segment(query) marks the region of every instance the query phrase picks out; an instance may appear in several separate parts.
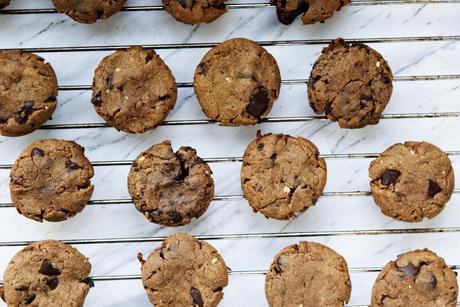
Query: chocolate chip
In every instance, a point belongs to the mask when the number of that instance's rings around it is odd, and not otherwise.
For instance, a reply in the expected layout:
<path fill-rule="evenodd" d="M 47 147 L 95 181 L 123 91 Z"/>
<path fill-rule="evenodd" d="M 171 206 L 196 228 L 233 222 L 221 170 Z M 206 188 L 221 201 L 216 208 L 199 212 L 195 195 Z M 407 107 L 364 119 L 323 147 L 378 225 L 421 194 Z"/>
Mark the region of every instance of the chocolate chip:
<path fill-rule="evenodd" d="M 299 7 L 292 11 L 287 11 L 286 6 L 287 0 L 273 0 L 271 5 L 276 5 L 277 7 L 277 15 L 280 22 L 286 25 L 288 25 L 292 23 L 299 15 L 306 12 L 309 8 L 307 1 L 302 1 L 299 3 Z"/>
<path fill-rule="evenodd" d="M 250 99 L 249 103 L 246 109 L 247 112 L 253 116 L 257 118 L 261 118 L 259 117 L 268 109 L 269 105 L 269 95 L 267 91 L 264 87 L 258 87 L 251 96 Z"/>
<path fill-rule="evenodd" d="M 168 211 L 168 216 L 169 216 L 171 221 L 176 224 L 182 222 L 183 218 L 181 214 L 175 209 L 172 209 Z"/>
<path fill-rule="evenodd" d="M 96 14 L 96 18 L 99 19 L 101 19 L 104 15 L 104 11 L 102 10 L 97 10 Z"/>
<path fill-rule="evenodd" d="M 208 71 L 209 68 L 207 64 L 203 62 L 198 65 L 198 69 L 197 73 L 199 74 L 206 75 Z"/>
<path fill-rule="evenodd" d="M 39 273 L 43 275 L 50 276 L 57 276 L 61 274 L 60 270 L 56 268 L 53 267 L 51 262 L 48 260 L 44 260 L 39 270 Z"/>
<path fill-rule="evenodd" d="M 399 177 L 401 174 L 401 172 L 397 170 L 394 170 L 386 169 L 383 173 L 381 177 L 381 183 L 386 186 L 387 186 L 396 182 L 396 181 Z"/>
<path fill-rule="evenodd" d="M 277 158 L 277 154 L 273 154 L 270 158 L 271 161 L 275 162 Z"/>
<path fill-rule="evenodd" d="M 437 182 L 432 180 L 427 180 L 429 181 L 428 188 L 428 196 L 429 198 L 433 198 L 434 196 L 442 191 L 442 189 Z"/>
<path fill-rule="evenodd" d="M 87 278 L 82 281 L 82 282 L 86 284 L 91 288 L 93 288 L 95 286 L 94 282 L 91 278 Z"/>
<path fill-rule="evenodd" d="M 34 101 L 33 100 L 29 100 L 25 102 L 23 106 L 20 110 L 16 115 L 16 120 L 19 124 L 23 124 L 27 123 L 29 117 L 33 112 Z"/>
<path fill-rule="evenodd" d="M 203 307 L 204 305 L 203 298 L 202 300 L 201 292 L 197 289 L 192 287 L 190 291 L 190 293 L 192 297 L 194 305 L 197 305 L 199 307 Z"/>
<path fill-rule="evenodd" d="M 29 286 L 18 286 L 20 287 L 16 287 L 15 290 L 18 291 L 22 292 L 29 291 Z"/>
<path fill-rule="evenodd" d="M 96 106 L 100 106 L 102 103 L 101 94 L 99 93 L 100 94 L 96 94 L 92 100 L 91 99 L 92 104 Z"/>
<path fill-rule="evenodd" d="M 145 60 L 146 63 L 150 62 L 153 58 L 154 57 L 154 53 L 152 52 L 148 52 L 146 57 Z"/>
<path fill-rule="evenodd" d="M 7 122 L 8 120 L 8 118 L 7 118 L 0 116 L 0 124 L 3 124 Z"/>
<path fill-rule="evenodd" d="M 139 252 L 138 251 L 137 258 L 138 260 L 141 264 L 142 266 L 145 262 L 145 260 L 143 258 L 143 254 Z"/>
<path fill-rule="evenodd" d="M 192 9 L 196 2 L 195 0 L 177 0 L 183 8 L 188 9 Z"/>
<path fill-rule="evenodd" d="M 35 300 L 36 296 L 35 294 L 31 294 L 25 298 L 22 303 L 26 305 L 29 305 L 30 304 Z"/>
<path fill-rule="evenodd" d="M 275 263 L 274 269 L 277 274 L 283 273 L 282 272 L 280 260 L 280 257 L 279 259 L 278 257 Z"/>
<path fill-rule="evenodd" d="M 57 277 L 53 277 L 50 279 L 48 279 L 46 283 L 50 290 L 53 290 L 57 288 L 59 284 L 59 281 Z"/>
<path fill-rule="evenodd" d="M 380 77 L 380 81 L 385 84 L 391 84 L 391 80 L 384 74 L 386 73 L 382 73 Z"/>
<path fill-rule="evenodd" d="M 437 280 L 435 276 L 434 275 L 430 275 L 429 279 L 427 283 L 427 289 L 431 291 L 435 289 L 437 285 Z"/>
<path fill-rule="evenodd" d="M 38 148 L 33 148 L 31 153 L 31 157 L 41 156 L 42 158 L 44 155 L 44 151 Z"/>
<path fill-rule="evenodd" d="M 418 274 L 420 269 L 420 268 L 415 266 L 411 263 L 409 263 L 409 264 L 403 267 L 398 267 L 398 269 L 404 273 L 406 275 L 412 277 Z"/>
<path fill-rule="evenodd" d="M 178 159 L 180 163 L 180 166 L 179 173 L 175 178 L 176 181 L 180 182 L 185 180 L 185 178 L 189 176 L 189 167 L 186 167 L 185 165 L 185 161 L 181 155 L 180 154 L 176 154 L 176 156 Z"/>
<path fill-rule="evenodd" d="M 69 161 L 66 162 L 66 168 L 70 171 L 72 171 L 77 170 L 82 168 L 77 164 L 69 160 Z"/>
<path fill-rule="evenodd" d="M 107 78 L 107 86 L 109 90 L 112 90 L 113 88 L 113 76 L 111 75 L 110 74 Z"/>
<path fill-rule="evenodd" d="M 258 151 L 262 151 L 264 148 L 264 144 L 263 143 L 259 143 L 257 147 Z"/>
<path fill-rule="evenodd" d="M 213 292 L 219 292 L 223 291 L 223 287 L 220 287 L 213 289 Z"/>

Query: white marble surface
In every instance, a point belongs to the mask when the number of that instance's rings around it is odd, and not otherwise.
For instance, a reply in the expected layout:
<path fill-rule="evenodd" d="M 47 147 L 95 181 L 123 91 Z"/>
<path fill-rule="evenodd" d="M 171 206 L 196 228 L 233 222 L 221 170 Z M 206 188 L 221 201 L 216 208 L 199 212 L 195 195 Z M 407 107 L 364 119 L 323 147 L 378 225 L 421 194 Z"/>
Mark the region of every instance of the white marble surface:
<path fill-rule="evenodd" d="M 455 194 L 445 210 L 434 219 L 416 224 L 396 222 L 382 215 L 370 197 L 322 197 L 314 208 L 291 222 L 272 221 L 252 212 L 245 201 L 214 201 L 203 217 L 190 225 L 176 229 L 149 224 L 130 204 L 89 206 L 75 218 L 62 223 L 37 223 L 20 216 L 11 208 L 0 208 L 0 242 L 48 239 L 118 238 L 164 236 L 179 231 L 195 235 L 220 235 L 250 233 L 322 232 L 324 234 L 303 239 L 325 243 L 343 255 L 351 268 L 380 267 L 400 253 L 413 249 L 428 247 L 439 253 L 451 265 L 460 264 L 459 232 L 423 234 L 395 234 L 330 236 L 330 231 L 455 227 L 460 226 L 460 194 Z M 260 41 L 301 39 L 362 38 L 453 36 L 460 34 L 460 3 L 350 5 L 326 23 L 313 26 L 302 26 L 299 21 L 287 27 L 278 23 L 273 8 L 233 9 L 210 25 L 189 26 L 176 22 L 164 11 L 122 12 L 107 21 L 90 26 L 77 24 L 64 15 L 53 14 L 33 15 L 0 15 L 0 48 L 24 48 L 105 45 L 218 42 L 233 37 L 245 37 Z M 441 117 L 436 118 L 383 119 L 379 125 L 357 130 L 340 130 L 336 124 L 321 120 L 302 122 L 226 128 L 215 125 L 179 126 L 162 126 L 147 134 L 136 136 L 117 132 L 112 128 L 57 130 L 41 130 L 21 138 L 0 138 L 0 164 L 11 164 L 20 151 L 33 140 L 54 137 L 74 140 L 86 147 L 87 156 L 93 161 L 131 159 L 154 143 L 170 138 L 174 146 L 187 145 L 194 146 L 202 157 L 241 156 L 245 147 L 255 136 L 256 130 L 296 134 L 312 139 L 323 154 L 380 152 L 393 143 L 409 140 L 427 140 L 449 151 L 460 150 L 460 117 Z M 460 73 L 460 40 L 454 36 L 442 41 L 398 42 L 374 43 L 370 44 L 387 58 L 396 76 L 415 76 Z M 394 95 L 384 114 L 410 113 L 460 112 L 460 79 L 447 80 L 395 82 Z M 302 238 L 227 239 L 210 241 L 221 253 L 232 270 L 265 270 L 278 250 Z M 137 252 L 148 253 L 160 243 L 125 243 L 121 244 L 81 244 L 77 246 L 93 263 L 92 275 L 139 274 L 139 265 L 136 259 Z M 98 281 L 87 297 L 86 306 L 150 306 L 140 280 L 126 281 Z M 90 84 L 94 68 L 106 52 L 41 53 L 55 68 L 61 85 Z M 327 159 L 329 174 L 326 192 L 369 191 L 367 171 L 369 159 Z M 307 78 L 312 64 L 324 45 L 311 45 L 268 47 L 279 63 L 283 79 Z M 265 276 L 260 275 L 232 275 L 221 306 L 267 306 L 263 290 Z M 59 106 L 50 124 L 102 122 L 90 105 L 90 91 L 68 91 L 59 93 Z M 126 186 L 127 166 L 110 167 L 96 167 L 94 199 L 130 198 Z M 158 50 L 180 83 L 192 81 L 194 67 L 207 49 L 203 48 Z M 289 116 L 314 115 L 307 104 L 305 85 L 282 86 L 281 95 L 270 116 Z M 241 195 L 239 181 L 239 163 L 211 164 L 216 184 L 216 195 Z M 167 119 L 204 119 L 203 114 L 190 88 L 180 88 L 177 106 Z M 369 304 L 372 285 L 377 273 L 351 272 L 353 290 L 350 304 Z M 50 0 L 13 0 L 12 8 L 50 8 Z M 0 203 L 10 202 L 8 187 L 9 170 L 0 170 Z M 0 273 L 4 270 L 9 260 L 20 248 L 0 246 Z M 160 0 L 130 0 L 128 5 L 160 5 Z M 452 156 L 454 168 L 460 175 L 460 157 Z"/>

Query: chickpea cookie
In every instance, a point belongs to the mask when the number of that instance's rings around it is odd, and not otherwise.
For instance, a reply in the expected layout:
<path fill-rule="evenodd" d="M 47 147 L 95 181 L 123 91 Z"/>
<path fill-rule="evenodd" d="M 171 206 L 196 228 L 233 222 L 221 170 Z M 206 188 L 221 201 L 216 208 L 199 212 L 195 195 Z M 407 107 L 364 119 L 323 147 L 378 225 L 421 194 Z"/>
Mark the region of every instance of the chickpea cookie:
<path fill-rule="evenodd" d="M 42 126 L 46 121 L 50 119 L 56 108 L 57 102 L 58 87 L 56 75 L 50 64 L 46 63 L 44 59 L 34 54 L 20 51 L 4 51 L 0 53 L 0 135 L 7 136 L 21 136 L 32 132 Z"/>
<path fill-rule="evenodd" d="M 195 93 L 204 112 L 210 119 L 218 121 L 222 125 L 252 125 L 258 123 L 266 118 L 279 94 L 281 81 L 279 69 L 274 57 L 258 44 L 248 39 L 237 38 L 223 42 L 209 51 L 203 58 L 195 71 L 194 84 Z"/>
<path fill-rule="evenodd" d="M 84 155 L 84 148 L 74 142 L 54 139 L 36 141 L 27 147 L 19 156 L 13 166 L 10 176 L 10 193 L 15 207 L 19 213 L 31 219 L 41 222 L 45 220 L 54 222 L 66 220 L 81 212 L 90 199 L 94 189 L 90 181 L 94 174 L 92 165 Z"/>
<path fill-rule="evenodd" d="M 223 259 L 215 248 L 208 243 L 201 241 L 189 236 L 179 233 L 168 237 L 164 240 L 162 246 L 154 250 L 145 261 L 142 256 L 139 252 L 138 258 L 141 263 L 142 279 L 144 287 L 150 300 L 155 307 L 178 306 L 216 307 L 223 297 L 223 289 L 228 283 L 228 269 Z"/>
<path fill-rule="evenodd" d="M 348 270 L 347 264 L 344 258 L 336 252 L 328 247 L 318 243 L 308 242 L 301 242 L 298 244 L 289 246 L 285 248 L 277 254 L 266 275 L 265 288 L 265 292 L 269 307 L 313 306 L 332 307 L 342 307 L 349 301 L 352 287 Z"/>
<path fill-rule="evenodd" d="M 180 226 L 190 223 L 193 218 L 199 218 L 208 208 L 214 196 L 214 184 L 210 167 L 197 155 L 195 149 L 188 147 L 181 147 L 177 152 L 173 152 L 170 140 L 151 146 L 147 151 L 140 154 L 133 162 L 128 178 L 128 186 L 129 192 L 134 201 L 136 207 L 149 221 L 168 226 Z"/>
<path fill-rule="evenodd" d="M 454 171 L 450 159 L 441 149 L 427 142 L 406 142 L 402 144 L 395 144 L 386 150 L 370 164 L 369 173 L 371 180 L 371 189 L 374 200 L 384 214 L 398 220 L 409 222 L 418 222 L 426 218 L 432 218 L 441 212 L 451 197 L 455 184 Z"/>
<path fill-rule="evenodd" d="M 326 0 L 328 1 L 320 0 L 271 0 L 272 5 L 276 6 L 278 19 L 282 24 L 288 25 L 292 23 L 299 15 L 303 14 L 302 19 L 303 24 L 313 24 L 319 22 L 323 22 L 327 19 L 333 16 L 334 12 L 339 10 L 344 6 L 350 3 L 352 0 Z"/>
<path fill-rule="evenodd" d="M 93 84 L 92 102 L 97 113 L 110 125 L 119 130 L 130 133 L 143 133 L 154 128 L 163 122 L 170 111 L 174 108 L 177 97 L 177 88 L 174 77 L 169 69 L 154 50 L 137 47 L 122 49 L 104 58 L 96 69 Z"/>
<path fill-rule="evenodd" d="M 308 83 L 308 97 L 310 105 L 317 114 L 325 114 L 330 121 L 337 121 L 341 128 L 360 128 L 378 123 L 381 115 L 389 101 L 393 90 L 392 82 L 393 78 L 389 65 L 377 51 L 363 44 L 346 43 L 340 38 L 332 41 L 330 45 L 323 50 L 321 55 L 314 65 Z"/>
<path fill-rule="evenodd" d="M 63 13 L 67 15 L 74 20 L 78 22 L 86 24 L 90 24 L 94 23 L 98 20 L 103 20 L 108 18 L 115 14 L 122 9 L 127 0 L 52 0 L 55 7 L 58 12 Z"/>
<path fill-rule="evenodd" d="M 58 241 L 47 240 L 34 243 L 26 247 L 14 256 L 8 265 L 4 274 L 3 281 L 4 300 L 8 307 L 37 306 L 58 307 L 64 306 L 75 307 L 79 307 L 83 306 L 85 298 L 94 283 L 88 278 L 91 270 L 91 265 L 86 257 L 80 253 L 77 249 Z"/>
<path fill-rule="evenodd" d="M 307 139 L 280 134 L 267 134 L 262 136 L 258 133 L 257 138 L 249 144 L 244 154 L 241 175 L 241 182 L 244 195 L 255 212 L 260 212 L 268 218 L 286 220 L 298 215 L 314 205 L 323 192 L 327 178 L 327 169 L 325 160 L 319 157 L 319 152 L 316 146 Z"/>
<path fill-rule="evenodd" d="M 163 4 L 165 8 L 165 10 L 177 20 L 184 23 L 189 24 L 208 23 L 213 21 L 222 15 L 227 12 L 225 4 L 225 0 L 163 0 Z"/>
<path fill-rule="evenodd" d="M 453 307 L 457 305 L 458 288 L 456 274 L 454 271 L 447 266 L 443 258 L 439 257 L 433 252 L 427 249 L 408 252 L 401 255 L 394 261 L 389 262 L 383 269 L 377 278 L 373 287 L 371 307 L 394 307 L 403 306 L 407 307 L 434 306 Z"/>
<path fill-rule="evenodd" d="M 11 0 L 0 0 L 0 9 L 2 9 L 9 5 L 10 1 Z"/>

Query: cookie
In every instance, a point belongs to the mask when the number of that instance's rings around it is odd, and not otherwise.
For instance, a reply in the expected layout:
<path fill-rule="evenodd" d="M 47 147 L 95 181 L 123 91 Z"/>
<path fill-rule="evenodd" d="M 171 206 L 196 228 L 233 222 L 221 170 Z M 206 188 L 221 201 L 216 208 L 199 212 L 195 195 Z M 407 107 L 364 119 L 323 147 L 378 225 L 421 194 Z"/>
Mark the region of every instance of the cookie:
<path fill-rule="evenodd" d="M 103 20 L 108 18 L 120 11 L 123 7 L 127 0 L 52 0 L 53 3 L 56 9 L 59 13 L 63 13 L 67 15 L 74 20 L 81 23 L 90 24 L 94 23 L 98 20 Z"/>
<path fill-rule="evenodd" d="M 36 141 L 30 145 L 20 154 L 12 168 L 10 176 L 10 192 L 13 203 L 19 213 L 31 219 L 42 222 L 44 220 L 56 222 L 65 220 L 81 212 L 91 197 L 94 187 L 90 181 L 94 174 L 92 166 L 84 154 L 84 149 L 74 142 L 54 139 Z"/>
<path fill-rule="evenodd" d="M 334 14 L 335 11 L 339 11 L 342 7 L 350 3 L 352 0 L 330 0 L 326 1 L 322 0 L 271 0 L 272 5 L 276 6 L 278 19 L 282 24 L 288 25 L 292 23 L 299 15 L 304 14 L 302 18 L 303 24 L 313 24 L 319 22 L 323 22 Z"/>
<path fill-rule="evenodd" d="M 458 291 L 457 281 L 455 272 L 447 266 L 443 258 L 439 257 L 433 252 L 427 249 L 408 252 L 401 255 L 394 261 L 388 263 L 379 274 L 373 287 L 372 296 L 372 307 L 384 306 L 389 307 L 405 306 L 406 307 L 435 306 L 452 307 L 456 306 Z"/>
<path fill-rule="evenodd" d="M 184 23 L 189 24 L 208 23 L 213 21 L 222 15 L 227 12 L 225 4 L 225 0 L 163 0 L 164 9 L 177 20 Z"/>
<path fill-rule="evenodd" d="M 6 7 L 8 4 L 9 6 L 10 0 L 0 0 L 0 9 L 2 9 Z"/>
<path fill-rule="evenodd" d="M 212 172 L 210 168 L 196 153 L 195 149 L 188 147 L 181 147 L 177 152 L 173 152 L 170 140 L 151 146 L 147 151 L 140 154 L 133 162 L 128 178 L 128 188 L 136 207 L 149 221 L 168 226 L 180 226 L 190 223 L 192 219 L 200 217 L 207 209 L 214 196 L 214 183 L 211 176 Z"/>
<path fill-rule="evenodd" d="M 377 124 L 383 111 L 390 100 L 393 88 L 392 82 L 393 78 L 391 70 L 388 64 L 378 52 L 363 44 L 346 43 L 340 38 L 332 41 L 330 45 L 323 50 L 321 55 L 314 65 L 308 83 L 308 97 L 310 105 L 317 114 L 325 114 L 332 121 L 338 121 L 341 128 L 361 128 L 367 125 Z"/>
<path fill-rule="evenodd" d="M 127 49 L 121 49 L 103 59 L 97 68 L 94 75 L 92 101 L 96 111 L 108 124 L 119 130 L 130 133 L 143 133 L 154 128 L 163 122 L 170 111 L 174 108 L 177 97 L 177 88 L 174 77 L 169 69 L 153 49 L 146 49 L 139 47 L 135 47 Z"/>
<path fill-rule="evenodd" d="M 215 248 L 209 244 L 184 234 L 176 234 L 166 238 L 163 242 L 161 247 L 154 250 L 146 260 L 142 260 L 142 254 L 137 255 L 141 263 L 142 279 L 144 287 L 152 304 L 157 307 L 172 306 L 216 307 L 223 297 L 223 289 L 228 283 L 228 270 L 223 259 Z"/>
<path fill-rule="evenodd" d="M 237 38 L 223 42 L 209 51 L 203 58 L 195 71 L 194 84 L 195 92 L 204 112 L 210 119 L 218 121 L 223 125 L 251 125 L 259 122 L 266 118 L 279 94 L 281 81 L 279 69 L 275 59 L 262 47 L 249 39 Z"/>
<path fill-rule="evenodd" d="M 4 297 L 5 302 L 9 307 L 32 306 L 39 306 L 56 307 L 67 306 L 78 307 L 83 306 L 85 298 L 89 291 L 91 282 L 88 278 L 91 270 L 91 265 L 86 257 L 77 250 L 69 245 L 64 244 L 58 241 L 47 240 L 34 243 L 26 247 L 15 255 L 7 267 L 3 277 Z"/>
<path fill-rule="evenodd" d="M 351 283 L 346 262 L 344 258 L 333 250 L 328 247 L 318 243 L 308 242 L 300 242 L 299 244 L 286 247 L 276 255 L 266 275 L 265 288 L 265 292 L 268 303 L 270 307 L 311 306 L 338 307 L 348 303 L 351 293 Z"/>
<path fill-rule="evenodd" d="M 248 145 L 243 157 L 243 163 L 241 171 L 241 183 L 244 195 L 255 212 L 260 212 L 268 218 L 286 220 L 298 215 L 314 205 L 323 192 L 327 177 L 327 169 L 325 160 L 319 157 L 319 153 L 317 147 L 307 139 L 280 134 L 266 134 L 258 137 Z"/>
<path fill-rule="evenodd" d="M 451 197 L 455 186 L 454 171 L 449 158 L 441 149 L 427 142 L 406 142 L 402 144 L 395 144 L 386 150 L 370 164 L 369 173 L 371 180 L 371 189 L 374 200 L 384 214 L 398 220 L 409 222 L 418 222 L 426 218 L 432 218 L 441 212 Z"/>
<path fill-rule="evenodd" d="M 50 64 L 46 63 L 44 59 L 34 54 L 17 51 L 4 51 L 0 53 L 0 135 L 7 136 L 21 136 L 30 133 L 43 125 L 46 121 L 50 119 L 56 107 L 57 103 L 58 86 L 56 76 L 54 71 Z"/>

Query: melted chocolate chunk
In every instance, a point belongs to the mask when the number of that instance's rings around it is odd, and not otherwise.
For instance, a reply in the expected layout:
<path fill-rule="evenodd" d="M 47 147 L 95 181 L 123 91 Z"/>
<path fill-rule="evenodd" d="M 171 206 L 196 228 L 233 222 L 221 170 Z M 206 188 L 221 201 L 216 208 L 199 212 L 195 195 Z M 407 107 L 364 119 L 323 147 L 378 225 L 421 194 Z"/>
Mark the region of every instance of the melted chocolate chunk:
<path fill-rule="evenodd" d="M 277 154 L 273 154 L 270 158 L 271 161 L 275 162 L 277 158 Z"/>
<path fill-rule="evenodd" d="M 175 178 L 176 181 L 180 182 L 185 180 L 185 178 L 189 176 L 189 167 L 186 167 L 185 165 L 185 161 L 180 155 L 176 155 L 179 160 L 180 164 L 180 168 L 179 173 Z"/>
<path fill-rule="evenodd" d="M 31 157 L 41 156 L 42 158 L 45 155 L 43 150 L 42 150 L 38 148 L 33 148 L 31 153 Z"/>
<path fill-rule="evenodd" d="M 95 286 L 94 282 L 91 278 L 87 278 L 82 281 L 82 282 L 86 284 L 91 288 L 93 288 Z M 142 258 L 142 253 L 141 256 Z"/>
<path fill-rule="evenodd" d="M 59 269 L 53 267 L 51 262 L 48 260 L 44 260 L 39 270 L 39 273 L 43 275 L 50 276 L 59 276 L 61 273 Z"/>
<path fill-rule="evenodd" d="M 22 108 L 20 110 L 16 115 L 16 121 L 20 124 L 26 124 L 30 115 L 32 114 L 34 110 L 33 111 L 34 101 L 32 100 L 28 100 L 30 101 L 26 101 Z"/>
<path fill-rule="evenodd" d="M 99 19 L 101 19 L 104 15 L 104 11 L 102 10 L 97 10 L 96 14 L 96 18 Z"/>
<path fill-rule="evenodd" d="M 258 151 L 262 151 L 264 148 L 264 144 L 263 143 L 259 143 L 257 147 Z"/>
<path fill-rule="evenodd" d="M 179 212 L 175 209 L 170 209 L 172 210 L 168 211 L 168 214 L 172 222 L 178 224 L 176 223 L 180 223 L 183 219 L 183 218 Z"/>
<path fill-rule="evenodd" d="M 306 0 L 300 2 L 298 7 L 294 10 L 290 11 L 287 10 L 287 1 L 291 1 L 289 0 L 272 0 L 271 3 L 277 7 L 277 12 L 278 20 L 282 23 L 286 25 L 288 25 L 292 23 L 300 14 L 305 13 L 308 11 L 309 7 L 308 2 L 307 4 Z"/>
<path fill-rule="evenodd" d="M 191 10 L 195 4 L 197 2 L 194 0 L 177 0 L 181 6 L 185 9 L 189 9 Z"/>
<path fill-rule="evenodd" d="M 409 263 L 409 264 L 403 267 L 398 267 L 398 269 L 406 275 L 412 277 L 416 276 L 419 273 L 420 267 L 417 267 L 415 266 L 411 263 Z"/>
<path fill-rule="evenodd" d="M 3 118 L 5 117 L 0 116 L 0 124 L 3 124 L 7 122 L 8 120 L 8 118 Z"/>
<path fill-rule="evenodd" d="M 100 106 L 102 103 L 101 95 L 100 93 L 96 95 L 95 95 L 91 102 L 92 102 L 92 104 L 96 106 Z"/>
<path fill-rule="evenodd" d="M 54 290 L 58 287 L 59 283 L 59 281 L 57 277 L 51 277 L 53 278 L 49 279 L 46 281 L 47 285 L 48 286 L 50 290 Z"/>
<path fill-rule="evenodd" d="M 385 84 L 391 84 L 391 81 L 383 72 L 380 77 L 380 81 Z"/>
<path fill-rule="evenodd" d="M 192 287 L 190 291 L 190 293 L 192 297 L 194 305 L 197 305 L 198 307 L 202 307 L 204 306 L 204 302 L 202 298 L 201 293 L 198 289 Z"/>
<path fill-rule="evenodd" d="M 146 63 L 150 62 L 154 57 L 154 53 L 152 52 L 148 52 L 146 57 L 145 60 Z"/>
<path fill-rule="evenodd" d="M 70 171 L 72 171 L 77 170 L 82 168 L 77 164 L 71 161 L 67 161 L 66 164 L 66 168 Z"/>
<path fill-rule="evenodd" d="M 246 111 L 253 116 L 257 118 L 261 118 L 259 117 L 268 109 L 269 105 L 269 95 L 267 91 L 264 87 L 258 87 L 251 96 L 250 99 L 248 106 L 246 107 Z"/>
<path fill-rule="evenodd" d="M 29 291 L 29 286 L 20 286 L 14 289 L 17 291 L 24 292 Z"/>
<path fill-rule="evenodd" d="M 399 177 L 401 174 L 401 172 L 397 170 L 392 170 L 386 169 L 383 173 L 381 177 L 381 183 L 386 186 L 387 186 L 396 182 L 396 181 Z"/>
<path fill-rule="evenodd" d="M 429 198 L 433 198 L 434 196 L 442 191 L 442 189 L 436 181 L 430 180 L 429 179 L 428 190 L 428 196 Z"/>
<path fill-rule="evenodd" d="M 430 291 L 432 291 L 436 288 L 437 284 L 437 280 L 435 276 L 434 275 L 430 275 L 430 276 L 427 282 L 426 287 L 427 285 L 426 289 Z"/>
<path fill-rule="evenodd" d="M 207 64 L 203 62 L 198 65 L 198 74 L 206 75 L 207 73 L 209 68 Z"/>
<path fill-rule="evenodd" d="M 107 78 L 107 86 L 109 90 L 112 90 L 113 88 L 113 76 L 111 75 L 110 74 Z"/>
<path fill-rule="evenodd" d="M 30 304 L 35 300 L 36 296 L 35 294 L 31 294 L 25 298 L 22 303 L 26 305 L 29 305 Z"/>

